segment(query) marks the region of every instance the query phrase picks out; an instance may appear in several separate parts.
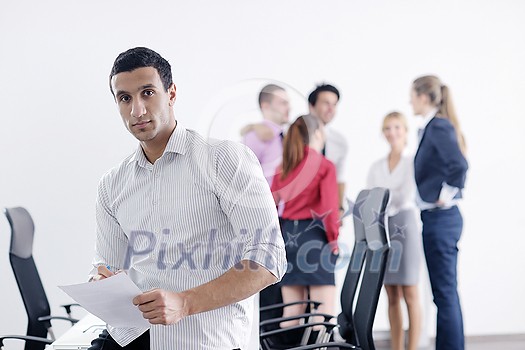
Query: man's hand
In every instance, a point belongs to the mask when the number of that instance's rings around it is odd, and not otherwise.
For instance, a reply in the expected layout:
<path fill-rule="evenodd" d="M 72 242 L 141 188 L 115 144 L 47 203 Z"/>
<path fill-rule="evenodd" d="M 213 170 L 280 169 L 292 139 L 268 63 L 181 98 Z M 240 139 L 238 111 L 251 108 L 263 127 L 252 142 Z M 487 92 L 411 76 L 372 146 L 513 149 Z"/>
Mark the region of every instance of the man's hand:
<path fill-rule="evenodd" d="M 255 262 L 243 260 L 222 275 L 215 279 L 197 287 L 181 292 L 174 292 L 161 289 L 156 289 L 140 294 L 133 299 L 133 303 L 138 306 L 144 317 L 152 324 L 160 324 L 167 325 L 176 323 L 185 317 L 192 315 L 217 309 L 245 299 L 269 285 L 276 282 L 277 278 L 269 271 Z"/>
<path fill-rule="evenodd" d="M 253 124 L 249 124 L 245 126 L 240 130 L 240 135 L 243 136 L 244 136 L 249 132 L 253 130 Z"/>
<path fill-rule="evenodd" d="M 112 272 L 105 266 L 98 266 L 97 270 L 98 274 L 92 277 L 91 281 L 98 281 L 112 276 L 116 274 Z"/>
<path fill-rule="evenodd" d="M 256 136 L 259 140 L 264 142 L 271 141 L 275 136 L 273 130 L 268 126 L 264 124 L 260 123 L 258 124 L 249 124 L 242 128 L 241 131 L 241 136 L 245 136 L 248 132 L 254 131 L 256 135 Z"/>
<path fill-rule="evenodd" d="M 341 206 L 339 209 L 339 227 L 343 227 L 344 223 L 343 220 L 345 212 L 345 209 Z"/>
<path fill-rule="evenodd" d="M 185 300 L 181 294 L 160 289 L 155 289 L 137 296 L 133 299 L 133 303 L 138 306 L 139 310 L 143 313 L 143 317 L 148 320 L 152 324 L 159 324 L 168 325 L 177 323 L 184 317 L 188 315 L 188 313 L 185 309 Z"/>

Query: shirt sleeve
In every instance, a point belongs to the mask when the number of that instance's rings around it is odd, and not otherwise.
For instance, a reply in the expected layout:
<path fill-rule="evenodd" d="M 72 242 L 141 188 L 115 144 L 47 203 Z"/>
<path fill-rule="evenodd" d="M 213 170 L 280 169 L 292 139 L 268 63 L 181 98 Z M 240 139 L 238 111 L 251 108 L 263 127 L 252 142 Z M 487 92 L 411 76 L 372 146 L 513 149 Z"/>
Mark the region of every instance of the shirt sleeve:
<path fill-rule="evenodd" d="M 122 269 L 128 245 L 128 239 L 124 232 L 120 226 L 111 209 L 107 186 L 107 175 L 99 182 L 98 193 L 96 203 L 96 232 L 95 255 L 92 262 L 93 268 L 90 273 L 90 276 L 97 274 L 97 267 L 103 265 L 108 265 L 112 271 Z"/>
<path fill-rule="evenodd" d="M 275 205 L 278 205 L 280 201 L 279 189 L 281 188 L 280 184 L 279 183 L 279 176 L 274 176 L 272 180 L 271 189 L 271 190 Z"/>
<path fill-rule="evenodd" d="M 445 181 L 442 185 L 441 192 L 440 190 L 439 200 L 443 202 L 446 205 L 448 205 L 459 191 L 460 189 L 456 187 L 448 185 Z"/>
<path fill-rule="evenodd" d="M 263 142 L 259 139 L 254 131 L 251 131 L 247 133 L 243 139 L 243 143 L 252 150 L 255 155 L 261 164 L 263 163 L 264 159 L 263 160 L 265 146 Z"/>
<path fill-rule="evenodd" d="M 346 159 L 348 152 L 348 144 L 346 140 L 343 135 L 339 134 L 339 137 L 337 138 L 338 146 L 338 156 L 337 160 L 334 164 L 336 169 L 336 176 L 338 185 L 346 182 Z"/>
<path fill-rule="evenodd" d="M 328 214 L 325 220 L 325 229 L 328 241 L 330 242 L 334 242 L 334 247 L 335 249 L 339 232 L 339 199 L 335 167 L 331 162 L 327 161 L 325 163 L 325 172 L 320 181 L 320 207 L 321 215 L 328 212 Z"/>
<path fill-rule="evenodd" d="M 459 147 L 456 134 L 452 125 L 447 119 L 443 122 L 439 123 L 434 123 L 433 134 L 434 132 L 433 142 L 438 155 L 446 164 L 447 173 L 446 171 L 445 181 L 449 186 L 461 189 L 464 187 L 465 179 L 468 168 L 468 164 Z"/>
<path fill-rule="evenodd" d="M 216 171 L 215 187 L 221 208 L 228 218 L 234 230 L 238 233 L 243 246 L 241 260 L 249 260 L 255 262 L 270 271 L 280 281 L 286 270 L 286 255 L 274 200 L 270 188 L 254 155 L 243 145 L 228 141 L 223 141 L 217 146 L 214 163 Z"/>

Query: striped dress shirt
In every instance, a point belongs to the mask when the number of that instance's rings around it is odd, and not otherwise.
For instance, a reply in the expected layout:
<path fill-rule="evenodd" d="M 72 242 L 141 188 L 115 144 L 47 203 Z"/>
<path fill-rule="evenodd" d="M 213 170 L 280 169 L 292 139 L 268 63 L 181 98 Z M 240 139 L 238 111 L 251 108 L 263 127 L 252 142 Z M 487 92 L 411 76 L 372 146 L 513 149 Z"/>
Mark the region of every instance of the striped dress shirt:
<path fill-rule="evenodd" d="M 192 130 L 188 130 L 178 123 L 169 140 L 163 155 L 153 164 L 148 161 L 140 147 L 120 164 L 104 175 L 99 184 L 96 212 L 97 232 L 93 274 L 99 265 L 109 265 L 112 270 L 124 269 L 143 292 L 157 288 L 178 292 L 196 287 L 219 277 L 241 260 L 254 261 L 268 270 L 280 280 L 287 268 L 284 245 L 272 196 L 257 159 L 245 145 L 228 141 L 207 140 Z M 150 325 L 151 349 L 245 349 L 250 334 L 254 305 L 253 296 L 239 302 L 214 310 L 186 317 L 174 325 Z M 148 329 L 108 327 L 108 331 L 121 346 L 125 346 Z"/>

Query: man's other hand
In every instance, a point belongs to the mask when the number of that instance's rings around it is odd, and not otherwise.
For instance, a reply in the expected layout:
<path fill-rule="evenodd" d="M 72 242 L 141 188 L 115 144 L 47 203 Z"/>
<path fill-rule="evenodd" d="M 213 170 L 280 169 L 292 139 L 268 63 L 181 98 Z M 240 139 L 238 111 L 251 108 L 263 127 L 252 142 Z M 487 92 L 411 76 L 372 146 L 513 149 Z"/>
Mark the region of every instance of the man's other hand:
<path fill-rule="evenodd" d="M 93 276 L 91 280 L 92 281 L 98 281 L 112 276 L 116 274 L 111 271 L 105 266 L 98 266 L 97 270 L 98 274 Z"/>
<path fill-rule="evenodd" d="M 181 294 L 160 289 L 155 289 L 137 296 L 133 299 L 133 303 L 138 306 L 139 310 L 143 313 L 143 317 L 148 320 L 152 324 L 159 324 L 168 325 L 177 323 L 188 314 L 184 307 L 185 305 L 184 299 Z"/>

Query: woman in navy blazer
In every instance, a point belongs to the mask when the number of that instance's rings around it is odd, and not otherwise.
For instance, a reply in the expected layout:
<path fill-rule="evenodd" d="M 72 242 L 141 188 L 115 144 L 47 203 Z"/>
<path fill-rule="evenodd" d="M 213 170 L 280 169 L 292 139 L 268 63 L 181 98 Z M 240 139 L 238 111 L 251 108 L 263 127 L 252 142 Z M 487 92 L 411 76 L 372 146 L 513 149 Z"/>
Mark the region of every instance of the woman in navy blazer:
<path fill-rule="evenodd" d="M 464 341 L 462 313 L 457 288 L 457 259 L 458 251 L 457 244 L 462 233 L 463 220 L 457 205 L 462 196 L 468 165 L 465 158 L 466 148 L 463 136 L 450 97 L 449 89 L 436 76 L 423 76 L 413 82 L 411 94 L 411 102 L 415 115 L 423 116 L 423 127 L 419 133 L 420 142 L 414 161 L 414 169 L 417 188 L 417 203 L 421 211 L 421 217 L 423 224 L 423 244 L 434 300 L 438 310 L 437 321 L 436 350 L 464 350 Z"/>

